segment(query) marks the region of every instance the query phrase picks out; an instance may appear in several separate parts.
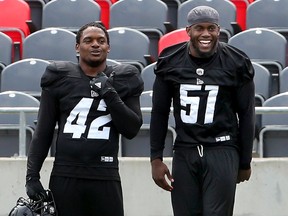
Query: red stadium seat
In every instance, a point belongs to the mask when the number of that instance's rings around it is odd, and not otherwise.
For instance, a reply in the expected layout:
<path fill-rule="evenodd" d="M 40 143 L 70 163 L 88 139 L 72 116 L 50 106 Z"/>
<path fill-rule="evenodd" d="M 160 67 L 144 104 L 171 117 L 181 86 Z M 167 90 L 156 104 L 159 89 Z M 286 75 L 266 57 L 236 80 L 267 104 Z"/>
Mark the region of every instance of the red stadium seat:
<path fill-rule="evenodd" d="M 160 38 L 159 41 L 158 48 L 159 46 L 158 53 L 159 55 L 163 49 L 169 46 L 189 40 L 189 36 L 187 35 L 186 28 L 180 28 L 182 29 L 178 29 L 171 32 L 167 33 Z"/>
<path fill-rule="evenodd" d="M 236 8 L 236 18 L 237 22 L 240 26 L 242 30 L 245 30 L 246 28 L 246 11 L 249 4 L 249 1 L 247 0 L 230 0 L 231 2 L 235 4 Z"/>
<path fill-rule="evenodd" d="M 101 20 L 103 24 L 104 24 L 107 29 L 109 29 L 110 17 L 110 7 L 112 4 L 110 0 L 95 0 L 96 3 L 98 3 L 101 9 Z"/>
<path fill-rule="evenodd" d="M 22 43 L 25 37 L 29 35 L 30 34 L 30 30 L 28 25 L 27 22 L 31 22 L 30 12 L 30 8 L 28 4 L 28 3 L 23 0 L 3 0 L 1 1 L 0 2 L 0 31 L 1 31 L 9 36 L 13 40 L 14 44 L 18 44 L 19 50 L 19 58 L 21 58 L 22 54 Z M 13 58 L 14 60 L 14 55 Z"/>

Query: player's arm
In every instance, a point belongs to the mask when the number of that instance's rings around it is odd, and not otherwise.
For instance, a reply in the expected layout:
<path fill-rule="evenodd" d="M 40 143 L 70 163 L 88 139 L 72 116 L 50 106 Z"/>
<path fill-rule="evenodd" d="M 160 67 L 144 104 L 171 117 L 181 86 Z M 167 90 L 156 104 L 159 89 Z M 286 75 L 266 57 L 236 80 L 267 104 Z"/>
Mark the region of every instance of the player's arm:
<path fill-rule="evenodd" d="M 141 77 L 139 73 L 136 68 L 127 65 L 108 77 L 103 73 L 100 74 L 92 80 L 91 79 L 90 85 L 92 89 L 98 93 L 104 100 L 110 113 L 113 123 L 119 132 L 124 136 L 129 139 L 131 139 L 136 136 L 142 124 L 142 115 L 140 107 L 140 102 L 139 98 L 143 90 L 143 82 Z"/>
<path fill-rule="evenodd" d="M 170 89 L 168 85 L 164 82 L 162 78 L 157 75 L 153 87 L 153 98 L 152 96 L 153 103 L 150 126 L 150 134 L 151 156 L 151 161 L 159 157 L 162 161 L 163 155 L 163 151 L 165 143 L 165 139 L 167 132 L 169 115 L 170 111 L 171 103 Z"/>
<path fill-rule="evenodd" d="M 165 139 L 167 131 L 169 114 L 170 110 L 171 102 L 171 97 L 169 94 L 169 86 L 163 81 L 161 77 L 156 76 L 153 89 L 153 106 L 151 115 L 150 130 L 150 136 L 151 156 L 150 156 L 152 171 L 152 177 L 155 183 L 164 190 L 170 191 L 174 188 L 166 181 L 166 176 L 170 182 L 173 182 L 173 178 L 167 166 L 163 162 L 163 151 L 165 144 Z"/>
<path fill-rule="evenodd" d="M 38 116 L 37 124 L 30 146 L 28 154 L 28 166 L 27 175 L 31 176 L 38 175 L 41 168 L 42 164 L 46 157 L 52 142 L 56 121 L 56 106 L 54 100 L 50 95 L 48 91 L 43 90 L 41 96 L 41 101 Z"/>
<path fill-rule="evenodd" d="M 40 108 L 39 108 L 37 124 L 35 131 L 33 135 L 28 154 L 27 164 L 26 183 L 26 188 L 28 196 L 32 199 L 35 200 L 45 197 L 44 190 L 40 182 L 40 171 L 43 163 L 47 155 L 52 142 L 56 122 L 56 118 L 57 112 L 56 105 L 53 98 L 47 90 L 42 90 Z"/>
<path fill-rule="evenodd" d="M 129 139 L 132 139 L 138 132 L 142 124 L 142 115 L 140 105 L 139 97 L 138 95 L 132 96 L 127 97 L 126 99 L 122 101 L 118 94 L 115 92 L 106 95 L 108 96 L 104 98 L 104 99 L 108 109 L 111 115 L 113 123 L 119 132 L 120 133 L 124 136 Z"/>
<path fill-rule="evenodd" d="M 239 87 L 237 94 L 237 110 L 239 121 L 239 130 L 240 164 L 240 170 L 250 170 L 250 165 L 252 158 L 252 153 L 254 136 L 255 126 L 255 103 L 254 105 L 255 97 L 255 89 L 253 80 L 251 80 Z"/>

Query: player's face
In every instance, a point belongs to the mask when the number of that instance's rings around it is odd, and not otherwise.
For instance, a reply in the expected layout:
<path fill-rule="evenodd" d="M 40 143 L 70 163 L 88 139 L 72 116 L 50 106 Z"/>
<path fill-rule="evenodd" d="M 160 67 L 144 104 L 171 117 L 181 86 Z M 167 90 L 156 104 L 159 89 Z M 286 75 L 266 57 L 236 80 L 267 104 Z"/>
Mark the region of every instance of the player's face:
<path fill-rule="evenodd" d="M 80 43 L 76 45 L 76 50 L 79 54 L 79 61 L 92 67 L 95 67 L 101 64 L 105 61 L 110 50 L 110 47 L 107 41 L 106 35 L 105 34 L 103 30 L 97 27 L 88 27 L 88 28 L 84 30 L 82 35 L 80 39 Z"/>
<path fill-rule="evenodd" d="M 205 58 L 209 57 L 214 54 L 219 38 L 220 31 L 220 27 L 218 25 L 210 23 L 200 23 L 187 27 L 186 30 L 190 38 L 191 45 L 190 47 L 190 51 L 193 56 L 201 58 Z"/>

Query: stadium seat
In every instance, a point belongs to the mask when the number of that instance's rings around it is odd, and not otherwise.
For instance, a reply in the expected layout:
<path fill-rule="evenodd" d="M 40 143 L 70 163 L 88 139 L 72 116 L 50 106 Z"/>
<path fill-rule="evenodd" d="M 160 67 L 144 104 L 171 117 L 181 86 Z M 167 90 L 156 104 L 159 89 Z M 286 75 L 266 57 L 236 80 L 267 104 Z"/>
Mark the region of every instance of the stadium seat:
<path fill-rule="evenodd" d="M 140 96 L 140 102 L 141 108 L 152 108 L 152 102 L 153 90 L 146 90 L 148 91 L 143 91 L 141 95 Z M 144 111 L 143 114 L 143 124 L 150 124 L 151 116 L 151 112 Z M 171 112 L 169 118 L 168 123 L 170 127 L 175 128 L 175 121 L 174 117 Z M 172 107 L 172 104 L 171 105 Z"/>
<path fill-rule="evenodd" d="M 252 62 L 252 65 L 254 69 L 255 73 L 254 79 L 255 89 L 255 106 L 258 107 L 262 107 L 265 100 L 272 96 L 271 90 L 271 86 L 272 80 L 270 71 L 267 68 L 260 64 L 256 62 Z M 257 114 L 259 115 L 256 115 L 255 132 L 255 136 L 259 141 L 259 132 L 262 126 L 261 119 L 261 114 Z"/>
<path fill-rule="evenodd" d="M 6 65 L 0 62 L 0 90 L 1 88 L 1 74 L 4 69 L 6 66 Z"/>
<path fill-rule="evenodd" d="M 279 93 L 281 93 L 288 92 L 288 67 L 286 67 L 280 72 L 279 79 Z"/>
<path fill-rule="evenodd" d="M 235 24 L 236 26 L 236 7 L 233 3 L 228 0 L 212 0 L 214 1 L 208 0 L 188 0 L 190 1 L 185 1 L 181 3 L 178 9 L 177 28 L 183 28 L 187 26 L 187 15 L 191 9 L 197 6 L 206 5 L 204 6 L 209 6 L 216 9 L 219 13 L 220 16 L 219 21 L 221 29 L 220 34 L 220 40 L 224 42 L 227 42 L 229 38 L 233 35 L 234 35 L 234 31 L 233 27 L 231 23 Z"/>
<path fill-rule="evenodd" d="M 117 28 L 110 28 L 108 31 L 110 39 L 110 45 L 111 49 L 108 55 L 108 58 L 121 62 L 124 62 L 134 64 L 139 69 L 140 73 L 147 64 L 147 56 L 149 60 L 149 51 L 150 41 L 148 37 L 143 33 L 135 29 L 124 27 L 119 27 Z"/>
<path fill-rule="evenodd" d="M 9 36 L 12 40 L 14 44 L 14 53 L 12 57 L 12 61 L 15 61 L 21 59 L 22 55 L 22 43 L 25 37 L 26 37 L 31 33 L 30 30 L 29 25 L 32 26 L 32 23 L 30 13 L 30 8 L 28 4 L 23 0 L 7 0 L 3 1 L 4 0 L 0 1 L 0 31 L 3 32 Z"/>
<path fill-rule="evenodd" d="M 158 48 L 158 54 L 160 54 L 163 49 L 169 46 L 179 43 L 184 42 L 190 40 L 190 39 L 186 31 L 186 28 L 180 28 L 165 34 L 159 39 Z"/>
<path fill-rule="evenodd" d="M 150 157 L 150 129 L 149 125 L 143 124 L 138 133 L 134 138 L 130 140 L 121 135 L 120 136 L 120 151 L 119 156 L 124 157 Z M 166 157 L 172 157 L 173 155 L 173 149 L 174 141 L 176 137 L 176 133 L 174 129 L 172 127 L 168 127 L 168 129 L 165 141 L 165 147 L 163 152 L 163 156 Z"/>
<path fill-rule="evenodd" d="M 26 37 L 23 43 L 23 59 L 30 58 L 37 58 L 45 60 L 65 60 L 74 62 L 78 62 L 75 48 L 76 40 L 76 34 L 68 30 L 60 28 L 46 28 L 35 32 Z"/>
<path fill-rule="evenodd" d="M 156 62 L 155 62 L 153 63 L 152 63 L 148 65 L 142 70 L 141 75 L 142 78 L 144 82 L 144 91 L 149 91 L 153 89 L 154 79 L 155 79 L 154 68 L 156 64 Z"/>
<path fill-rule="evenodd" d="M 51 1 L 44 6 L 43 10 L 42 25 L 42 29 L 52 27 L 57 27 L 69 30 L 76 33 L 81 26 L 90 22 L 96 21 L 100 21 L 101 8 L 95 1 L 91 0 L 55 0 Z"/>
<path fill-rule="evenodd" d="M 109 0 L 95 0 L 99 5 L 101 9 L 101 13 L 100 17 L 101 21 L 104 25 L 106 28 L 107 29 L 111 28 L 110 27 L 110 8 L 112 4 L 113 3 Z"/>
<path fill-rule="evenodd" d="M 180 0 L 161 0 L 167 5 L 168 9 L 168 19 L 167 19 L 173 29 L 173 30 L 177 29 L 177 19 L 178 7 L 180 6 L 181 2 Z"/>
<path fill-rule="evenodd" d="M 264 28 L 251 28 L 253 29 L 248 29 L 237 34 L 233 36 L 229 39 L 228 44 L 232 45 L 238 48 L 243 51 L 249 56 L 251 60 L 259 63 L 265 66 L 271 67 L 274 66 L 278 70 L 270 70 L 272 77 L 272 95 L 279 94 L 279 74 L 282 69 L 286 64 L 286 56 L 287 50 L 286 52 L 287 41 L 284 36 L 277 32 L 270 29 Z"/>
<path fill-rule="evenodd" d="M 288 15 L 285 9 L 286 8 L 288 7 L 288 1 L 286 0 L 265 1 L 261 0 L 262 1 L 255 1 L 248 6 L 247 11 L 247 16 L 246 20 L 247 24 L 247 28 L 254 28 L 259 27 L 268 28 L 278 32 L 283 35 L 286 39 L 288 42 L 288 24 L 286 20 L 288 19 Z M 287 52 L 286 59 L 286 63 L 283 67 L 287 66 L 288 60 L 288 54 Z"/>
<path fill-rule="evenodd" d="M 13 46 L 13 42 L 11 38 L 7 35 L 1 32 L 0 33 L 0 45 L 1 49 L 0 54 L 0 63 L 5 64 L 3 65 L 8 65 L 12 63 L 12 58 Z"/>
<path fill-rule="evenodd" d="M 146 108 L 151 109 L 152 107 L 152 101 L 153 91 L 151 90 L 144 90 L 140 96 L 140 105 L 143 110 L 143 108 L 146 109 Z M 142 110 L 143 125 L 144 124 L 150 124 L 151 116 L 151 112 Z M 144 82 L 145 84 L 145 81 Z"/>
<path fill-rule="evenodd" d="M 288 6 L 288 1 L 286 0 L 273 0 L 275 1 L 268 0 L 266 1 L 263 0 L 259 1 L 255 1 L 247 6 L 247 28 L 250 28 L 263 27 L 276 29 L 279 28 L 279 30 L 288 28 L 288 22 L 287 24 L 288 15 L 286 10 L 285 10 Z"/>
<path fill-rule="evenodd" d="M 30 8 L 31 18 L 31 19 L 35 26 L 35 31 L 42 29 L 42 22 L 43 10 L 45 3 L 43 0 L 25 0 L 25 2 L 27 2 Z"/>
<path fill-rule="evenodd" d="M 121 27 L 127 27 L 136 29 L 147 35 L 150 40 L 149 54 L 155 58 L 157 58 L 158 54 L 158 42 L 160 37 L 168 31 L 167 29 L 169 25 L 168 18 L 168 7 L 163 1 L 159 0 L 132 1 L 130 0 L 122 0 L 111 5 L 110 11 L 110 28 Z"/>
<path fill-rule="evenodd" d="M 121 64 L 121 63 L 115 60 L 111 59 L 107 59 L 106 62 L 107 65 L 116 65 Z"/>
<path fill-rule="evenodd" d="M 255 90 L 256 96 L 259 100 L 259 104 L 263 104 L 265 100 L 272 96 L 271 88 L 272 80 L 270 71 L 265 67 L 259 63 L 255 62 L 252 62 L 252 65 L 255 71 L 254 81 L 255 85 Z"/>
<path fill-rule="evenodd" d="M 237 22 L 241 28 L 241 30 L 246 30 L 246 18 L 247 8 L 249 4 L 248 0 L 230 0 L 234 5 L 235 3 L 236 9 L 236 18 Z"/>
<path fill-rule="evenodd" d="M 151 111 L 144 111 L 145 108 L 151 109 L 152 105 L 152 91 L 144 91 L 140 97 L 140 104 L 142 109 L 143 119 L 143 124 L 138 133 L 134 138 L 130 140 L 121 135 L 120 136 L 120 156 L 125 157 L 150 157 L 150 125 Z M 174 118 L 170 115 L 169 121 L 166 138 L 165 142 L 164 157 L 171 157 L 173 154 L 173 147 L 176 136 Z"/>
<path fill-rule="evenodd" d="M 263 128 L 260 130 L 259 139 L 259 157 L 288 157 L 288 114 L 277 114 L 262 114 L 262 124 Z M 284 92 L 286 93 L 281 93 L 272 97 L 268 99 L 264 102 L 263 107 L 288 107 L 288 92 Z"/>
<path fill-rule="evenodd" d="M 26 123 L 24 129 L 25 130 L 23 134 L 20 131 L 20 120 L 22 117 L 17 113 L 0 113 L 0 156 L 10 157 L 13 156 L 26 156 L 27 151 L 34 132 L 34 122 L 37 118 L 37 113 L 32 113 L 26 114 L 23 119 Z M 37 99 L 23 92 L 11 91 L 0 92 L 0 107 L 4 108 L 5 107 L 26 107 L 39 108 L 40 103 Z M 19 142 L 19 136 L 26 136 L 26 143 Z"/>
<path fill-rule="evenodd" d="M 9 65 L 2 70 L 1 81 L 1 92 L 8 91 L 19 91 L 24 92 L 37 98 L 40 99 L 41 93 L 41 89 L 40 84 L 41 78 L 46 68 L 49 64 L 49 62 L 45 60 L 39 59 L 23 59 Z"/>

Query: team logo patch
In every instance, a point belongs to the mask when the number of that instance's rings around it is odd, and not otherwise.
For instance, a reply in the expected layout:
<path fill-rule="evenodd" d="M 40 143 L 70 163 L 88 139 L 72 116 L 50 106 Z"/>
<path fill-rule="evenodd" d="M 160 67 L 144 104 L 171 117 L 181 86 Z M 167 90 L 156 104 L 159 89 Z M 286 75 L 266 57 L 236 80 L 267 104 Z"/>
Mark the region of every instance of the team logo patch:
<path fill-rule="evenodd" d="M 204 84 L 204 81 L 198 78 L 197 77 L 196 83 L 197 81 L 197 85 L 201 85 Z"/>
<path fill-rule="evenodd" d="M 93 90 L 91 90 L 91 97 L 98 97 L 100 95 L 98 93 Z"/>
<path fill-rule="evenodd" d="M 204 74 L 204 69 L 200 68 L 197 68 L 196 70 L 196 74 L 200 76 L 203 76 Z"/>
<path fill-rule="evenodd" d="M 97 83 L 93 84 L 100 89 L 101 87 L 101 82 L 99 82 Z"/>

